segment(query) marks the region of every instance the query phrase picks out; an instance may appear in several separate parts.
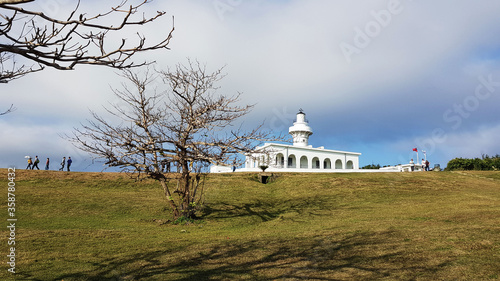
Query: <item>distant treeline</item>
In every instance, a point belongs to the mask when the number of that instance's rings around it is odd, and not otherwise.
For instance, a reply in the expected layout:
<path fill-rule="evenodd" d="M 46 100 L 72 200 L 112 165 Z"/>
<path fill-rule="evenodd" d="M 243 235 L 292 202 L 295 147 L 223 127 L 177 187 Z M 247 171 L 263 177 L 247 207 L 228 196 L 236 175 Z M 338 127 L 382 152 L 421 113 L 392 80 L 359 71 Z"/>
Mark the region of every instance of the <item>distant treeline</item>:
<path fill-rule="evenodd" d="M 381 168 L 380 164 L 371 164 L 369 165 L 367 165 L 360 168 L 362 169 L 379 169 Z"/>
<path fill-rule="evenodd" d="M 449 161 L 447 165 L 446 170 L 450 171 L 455 170 L 496 170 L 500 169 L 500 155 L 498 154 L 495 156 L 491 157 L 487 155 L 483 155 L 482 158 L 467 159 L 465 158 L 456 158 Z"/>

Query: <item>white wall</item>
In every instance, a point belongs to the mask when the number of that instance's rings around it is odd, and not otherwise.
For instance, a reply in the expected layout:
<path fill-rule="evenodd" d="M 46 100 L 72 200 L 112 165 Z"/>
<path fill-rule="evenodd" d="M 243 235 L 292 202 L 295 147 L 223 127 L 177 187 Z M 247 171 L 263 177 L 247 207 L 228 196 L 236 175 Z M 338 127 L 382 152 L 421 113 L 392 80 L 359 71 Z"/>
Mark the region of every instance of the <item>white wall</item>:
<path fill-rule="evenodd" d="M 303 147 L 305 148 L 286 145 L 267 144 L 260 148 L 268 153 L 264 154 L 255 153 L 247 156 L 245 168 L 239 170 L 254 170 L 258 171 L 260 165 L 265 165 L 269 166 L 268 171 L 306 171 L 310 172 L 319 170 L 325 172 L 343 170 L 354 170 L 359 169 L 359 154 L 347 152 L 327 150 L 321 148 Z M 319 169 L 317 166 L 317 161 L 319 161 Z M 292 163 L 288 160 L 292 160 Z"/>

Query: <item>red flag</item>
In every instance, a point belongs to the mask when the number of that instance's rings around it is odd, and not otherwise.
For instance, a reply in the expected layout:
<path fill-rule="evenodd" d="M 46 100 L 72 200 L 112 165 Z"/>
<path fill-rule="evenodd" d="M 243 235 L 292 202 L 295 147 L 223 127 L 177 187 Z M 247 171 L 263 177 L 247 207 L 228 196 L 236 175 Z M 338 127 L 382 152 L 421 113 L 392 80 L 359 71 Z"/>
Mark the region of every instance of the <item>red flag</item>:
<path fill-rule="evenodd" d="M 417 148 L 413 148 L 413 151 L 418 152 Z"/>

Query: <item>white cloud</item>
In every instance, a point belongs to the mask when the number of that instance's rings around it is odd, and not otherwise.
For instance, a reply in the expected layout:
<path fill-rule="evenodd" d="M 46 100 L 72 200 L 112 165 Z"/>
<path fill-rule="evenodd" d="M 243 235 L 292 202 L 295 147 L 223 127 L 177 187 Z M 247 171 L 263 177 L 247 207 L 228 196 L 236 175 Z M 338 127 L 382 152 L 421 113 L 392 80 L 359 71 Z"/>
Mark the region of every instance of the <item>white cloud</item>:
<path fill-rule="evenodd" d="M 315 133 L 312 138 L 327 142 L 316 144 L 335 149 L 338 144 L 344 150 L 367 149 L 366 156 L 398 162 L 389 152 L 402 150 L 406 158 L 405 146 L 414 146 L 414 140 L 428 136 L 437 128 L 443 129 L 450 139 L 437 156 L 442 165 L 457 154 L 471 155 L 482 151 L 498 149 L 490 140 L 497 136 L 498 117 L 496 106 L 500 100 L 500 87 L 466 118 L 462 117 L 460 128 L 452 129 L 455 122 L 447 122 L 442 115 L 473 95 L 478 83 L 478 77 L 492 75 L 494 81 L 500 81 L 500 37 L 494 36 L 500 32 L 500 21 L 497 14 L 500 4 L 496 1 L 418 1 L 400 0 L 397 10 L 380 30 L 373 30 L 368 44 L 348 62 L 340 47 L 341 42 L 354 44 L 357 29 L 364 30 L 395 1 L 371 1 L 362 5 L 349 1 L 152 1 L 148 13 L 163 9 L 169 14 L 159 25 L 152 24 L 142 32 L 149 38 L 154 39 L 156 34 L 164 34 L 171 29 L 171 15 L 175 16 L 175 30 L 169 51 L 155 52 L 142 57 L 158 61 L 157 67 L 164 68 L 191 57 L 206 63 L 211 70 L 226 65 L 227 76 L 221 83 L 221 91 L 228 94 L 243 92 L 243 103 L 258 103 L 254 111 L 245 122 L 255 125 L 266 118 L 270 129 L 282 128 L 285 132 L 293 120 L 285 121 L 301 107 L 305 110 Z M 122 80 L 110 68 L 94 67 L 79 67 L 74 71 L 64 72 L 47 70 L 1 86 L 4 108 L 13 103 L 19 110 L 1 119 L 24 133 L 35 133 L 39 142 L 60 133 L 66 133 L 89 117 L 88 108 L 100 111 L 101 106 L 114 98 L 108 86 L 119 87 Z M 34 146 L 34 137 L 13 149 L 0 148 L 0 155 Z M 53 130 L 49 137 L 37 130 L 37 126 Z M 478 139 L 467 145 L 460 145 L 460 139 Z M 53 0 L 65 8 L 68 3 L 61 0 Z M 378 147 L 379 154 L 372 151 L 373 146 Z M 110 5 L 101 1 L 99 5 Z"/>

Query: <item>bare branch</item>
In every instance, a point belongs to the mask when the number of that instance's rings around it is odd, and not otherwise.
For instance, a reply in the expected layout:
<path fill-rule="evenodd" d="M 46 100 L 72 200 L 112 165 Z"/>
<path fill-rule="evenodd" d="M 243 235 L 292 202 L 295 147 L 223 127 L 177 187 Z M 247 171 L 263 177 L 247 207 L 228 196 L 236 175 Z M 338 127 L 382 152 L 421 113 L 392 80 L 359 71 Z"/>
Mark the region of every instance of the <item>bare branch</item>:
<path fill-rule="evenodd" d="M 0 0 L 0 4 L 16 4 L 32 2 L 35 0 Z"/>
<path fill-rule="evenodd" d="M 16 108 L 12 105 L 14 104 L 12 104 L 9 109 L 8 109 L 4 112 L 0 113 L 0 116 L 3 115 L 10 113 L 16 110 Z"/>
<path fill-rule="evenodd" d="M 125 8 L 127 1 L 121 2 L 118 6 L 112 7 L 107 11 L 90 17 L 83 13 L 79 13 L 79 2 L 73 11 L 64 19 L 53 18 L 41 12 L 25 9 L 22 4 L 32 1 L 14 0 L 0 0 L 0 42 L 0 56 L 7 58 L 11 61 L 12 68 L 3 67 L 0 77 L 0 82 L 6 83 L 25 74 L 41 70 L 46 66 L 61 70 L 70 70 L 79 64 L 102 65 L 119 69 L 124 69 L 146 65 L 152 62 L 132 62 L 132 57 L 138 53 L 155 50 L 167 49 L 174 30 L 174 23 L 171 29 L 162 35 L 160 40 L 152 44 L 148 44 L 145 37 L 137 32 L 137 43 L 132 43 L 126 39 L 122 39 L 117 42 L 109 41 L 110 32 L 118 32 L 129 26 L 141 26 L 157 20 L 167 13 L 158 10 L 155 15 L 135 19 L 134 15 L 151 0 L 145 0 L 138 4 Z M 35 66 L 27 66 L 23 63 L 16 65 L 14 57 L 5 54 L 17 56 L 36 63 Z M 103 24 L 104 19 L 116 14 L 120 15 L 121 18 L 117 24 Z M 3 64 L 8 60 L 3 60 Z"/>

